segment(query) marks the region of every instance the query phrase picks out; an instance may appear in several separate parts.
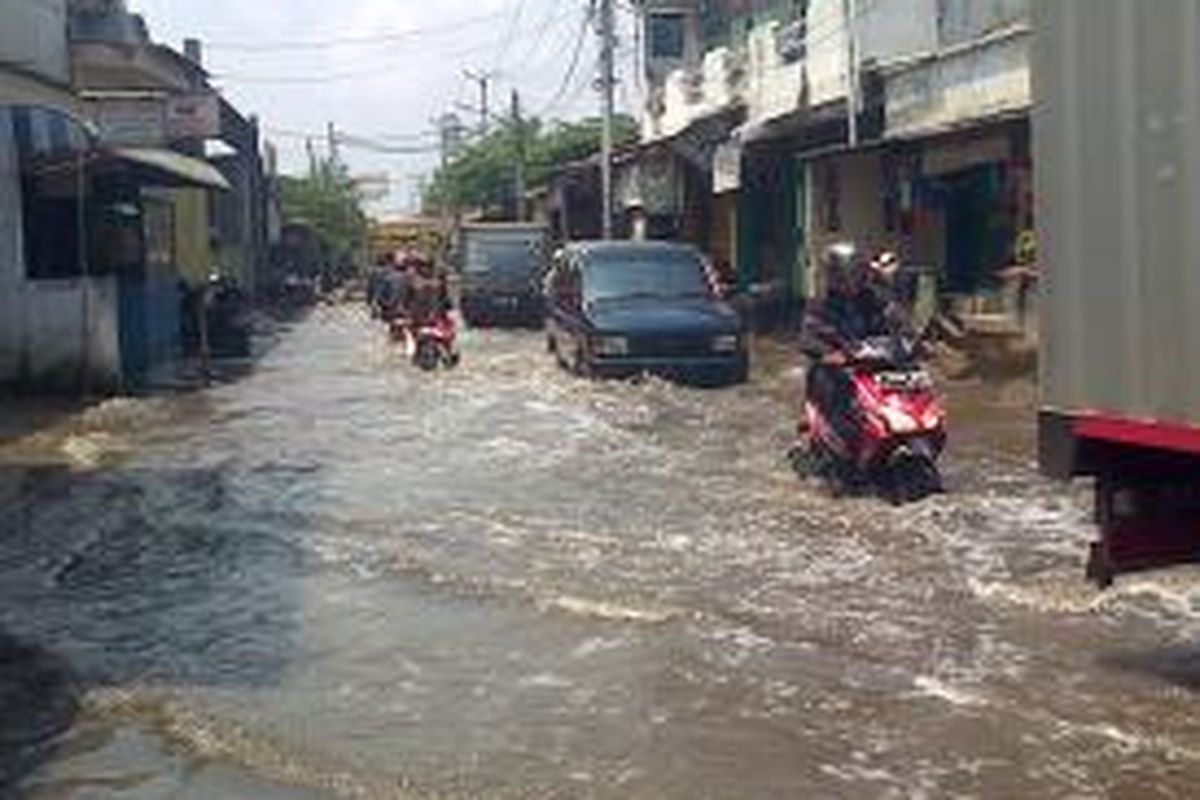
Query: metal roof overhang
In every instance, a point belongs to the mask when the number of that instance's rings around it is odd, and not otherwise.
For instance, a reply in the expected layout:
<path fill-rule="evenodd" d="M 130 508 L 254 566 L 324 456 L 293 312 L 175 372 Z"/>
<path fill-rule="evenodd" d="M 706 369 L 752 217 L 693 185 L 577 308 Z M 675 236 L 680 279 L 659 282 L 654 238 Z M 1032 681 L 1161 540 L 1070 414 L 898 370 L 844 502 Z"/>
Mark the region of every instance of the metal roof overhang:
<path fill-rule="evenodd" d="M 231 191 L 232 187 L 220 171 L 207 162 L 166 149 L 119 147 L 104 151 L 105 159 L 129 165 L 145 184 L 177 188 L 194 187 Z"/>

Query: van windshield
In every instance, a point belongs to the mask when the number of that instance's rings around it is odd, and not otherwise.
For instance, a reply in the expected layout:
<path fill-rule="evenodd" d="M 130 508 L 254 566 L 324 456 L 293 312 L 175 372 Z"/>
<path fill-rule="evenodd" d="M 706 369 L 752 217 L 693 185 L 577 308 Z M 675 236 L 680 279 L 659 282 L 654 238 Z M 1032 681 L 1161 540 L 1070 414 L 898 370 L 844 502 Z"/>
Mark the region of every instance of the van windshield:
<path fill-rule="evenodd" d="M 686 250 L 633 250 L 613 253 L 598 253 L 590 255 L 585 270 L 585 298 L 592 303 L 626 299 L 655 298 L 711 297 L 711 291 L 701 259 L 693 252 Z"/>
<path fill-rule="evenodd" d="M 472 248 L 466 263 L 466 271 L 478 273 L 495 273 L 507 275 L 516 274 L 527 274 L 537 268 L 538 258 L 535 245 L 528 241 L 497 241 L 478 244 Z"/>

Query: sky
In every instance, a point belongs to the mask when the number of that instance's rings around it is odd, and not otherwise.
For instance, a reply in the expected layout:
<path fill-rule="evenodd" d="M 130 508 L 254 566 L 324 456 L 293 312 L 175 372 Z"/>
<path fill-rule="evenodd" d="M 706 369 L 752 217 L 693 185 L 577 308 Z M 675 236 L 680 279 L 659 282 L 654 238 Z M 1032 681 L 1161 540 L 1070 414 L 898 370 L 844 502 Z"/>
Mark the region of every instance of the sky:
<path fill-rule="evenodd" d="M 571 119 L 597 115 L 600 99 L 595 89 L 597 42 L 593 27 L 582 33 L 589 0 L 218 0 L 131 0 L 130 9 L 145 16 L 153 39 L 180 48 L 185 37 L 200 38 L 205 44 L 205 62 L 215 86 L 245 114 L 258 114 L 266 138 L 279 148 L 283 172 L 300 172 L 306 167 L 305 140 L 311 136 L 322 153 L 327 151 L 325 132 L 330 121 L 341 131 L 407 153 L 381 153 L 344 145 L 340 153 L 355 175 L 387 175 L 391 191 L 370 209 L 382 216 L 411 212 L 416 208 L 420 175 L 428 176 L 438 163 L 435 119 L 448 112 L 458 113 L 468 126 L 479 126 L 480 87 L 464 76 L 464 70 L 492 72 L 491 113 L 508 113 L 512 89 L 520 89 L 525 114 L 546 119 Z M 620 10 L 618 106 L 631 112 L 639 103 L 632 18 Z M 582 48 L 573 74 L 569 69 L 577 48 Z"/>

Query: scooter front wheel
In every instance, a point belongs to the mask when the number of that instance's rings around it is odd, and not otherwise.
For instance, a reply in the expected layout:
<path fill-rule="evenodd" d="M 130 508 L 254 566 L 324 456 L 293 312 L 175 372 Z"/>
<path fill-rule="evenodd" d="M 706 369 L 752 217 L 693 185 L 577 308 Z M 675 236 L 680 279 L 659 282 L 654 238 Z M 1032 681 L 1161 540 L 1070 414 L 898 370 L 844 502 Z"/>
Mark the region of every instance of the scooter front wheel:
<path fill-rule="evenodd" d="M 414 357 L 415 364 L 421 369 L 428 372 L 434 371 L 438 368 L 440 360 L 440 355 L 438 351 L 438 347 L 435 342 L 426 340 L 418 343 Z"/>
<path fill-rule="evenodd" d="M 926 459 L 903 459 L 893 466 L 889 477 L 887 489 L 887 498 L 893 505 L 898 506 L 919 502 L 942 492 L 944 488 L 940 472 L 936 464 Z"/>

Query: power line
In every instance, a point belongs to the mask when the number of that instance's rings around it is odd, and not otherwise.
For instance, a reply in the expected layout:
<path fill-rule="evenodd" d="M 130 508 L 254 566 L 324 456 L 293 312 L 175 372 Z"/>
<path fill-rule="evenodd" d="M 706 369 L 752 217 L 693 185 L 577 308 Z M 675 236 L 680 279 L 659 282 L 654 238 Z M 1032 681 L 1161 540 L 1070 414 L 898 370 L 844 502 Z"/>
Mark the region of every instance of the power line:
<path fill-rule="evenodd" d="M 561 84 L 555 95 L 543 108 L 537 116 L 546 117 L 560 102 L 570 87 L 580 63 L 592 15 L 590 9 L 585 15 L 574 46 L 574 51 Z"/>
<path fill-rule="evenodd" d="M 390 145 L 364 137 L 339 132 L 336 139 L 337 143 L 353 149 L 363 150 L 386 155 L 419 155 L 439 152 L 441 147 L 440 143 L 408 146 Z"/>
<path fill-rule="evenodd" d="M 374 138 L 348 133 L 338 128 L 334 136 L 335 143 L 352 149 L 367 150 L 384 154 L 407 155 L 425 154 L 438 151 L 440 144 L 391 145 Z M 270 136 L 306 140 L 314 140 L 323 139 L 329 136 L 328 132 L 315 132 L 267 126 L 263 130 Z"/>
<path fill-rule="evenodd" d="M 387 62 L 373 60 L 361 63 L 362 68 L 353 67 L 341 71 L 305 74 L 256 75 L 214 70 L 211 76 L 213 80 L 224 80 L 232 83 L 270 85 L 322 85 L 364 79 L 376 79 L 380 77 L 397 77 L 397 62 L 394 58 Z M 438 52 L 439 56 L 446 59 L 457 59 L 476 56 L 489 44 L 479 43 Z M 556 19 L 566 18 L 569 14 L 563 14 Z"/>
<path fill-rule="evenodd" d="M 542 24 L 536 31 L 533 38 L 533 43 L 527 50 L 524 58 L 521 63 L 528 64 L 533 61 L 540 49 L 543 42 L 556 21 L 560 19 L 559 12 L 562 0 L 554 0 L 553 4 L 550 9 Z"/>
<path fill-rule="evenodd" d="M 317 50 L 348 46 L 372 45 L 390 43 L 410 38 L 442 34 L 459 34 L 464 27 L 470 27 L 493 21 L 502 15 L 500 11 L 484 15 L 462 19 L 455 22 L 418 28 L 414 28 L 369 36 L 336 37 L 322 40 L 283 40 L 271 42 L 228 41 L 224 42 L 219 40 L 206 44 L 207 49 L 245 52 L 250 53 L 259 52 L 266 53 L 283 51 L 306 50 Z"/>
<path fill-rule="evenodd" d="M 242 75 L 230 73 L 212 73 L 211 78 L 215 81 L 225 81 L 242 84 L 281 85 L 315 85 L 335 83 L 353 80 L 370 79 L 385 77 L 396 78 L 395 72 L 390 72 L 383 68 L 374 67 L 367 69 L 318 75 L 292 75 L 264 76 Z"/>
<path fill-rule="evenodd" d="M 496 55 L 493 65 L 493 72 L 499 72 L 507 55 L 521 21 L 524 9 L 524 0 L 515 0 L 513 13 L 506 31 Z"/>
<path fill-rule="evenodd" d="M 560 69 L 566 55 L 572 52 L 576 36 L 575 20 L 576 14 L 572 13 L 558 19 L 570 18 L 572 25 L 560 25 L 553 38 L 541 37 L 522 62 L 522 72 L 529 77 L 521 82 L 525 88 L 536 87 L 544 94 L 548 94 L 559 88 L 562 78 Z"/>

